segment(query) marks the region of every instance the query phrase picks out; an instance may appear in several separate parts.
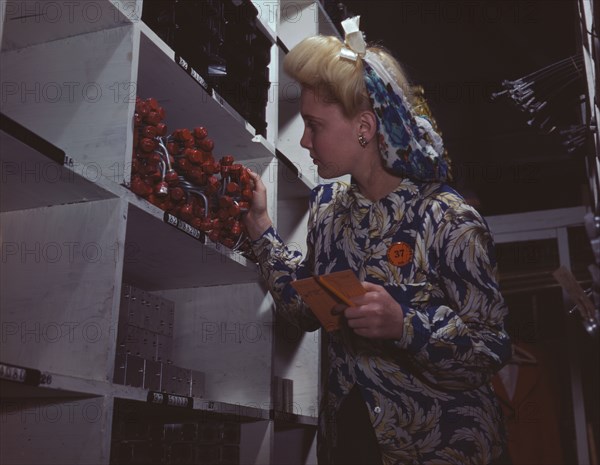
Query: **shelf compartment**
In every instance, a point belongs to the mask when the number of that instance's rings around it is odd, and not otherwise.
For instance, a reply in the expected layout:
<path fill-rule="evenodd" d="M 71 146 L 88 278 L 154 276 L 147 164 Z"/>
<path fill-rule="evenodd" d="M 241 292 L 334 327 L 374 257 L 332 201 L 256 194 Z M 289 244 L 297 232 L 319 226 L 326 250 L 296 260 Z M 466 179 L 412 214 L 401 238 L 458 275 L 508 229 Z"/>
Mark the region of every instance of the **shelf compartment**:
<path fill-rule="evenodd" d="M 6 398 L 1 399 L 0 419 L 2 426 L 2 442 L 3 446 L 0 450 L 0 463 L 21 464 L 43 463 L 48 464 L 99 464 L 108 462 L 109 447 L 108 442 L 101 439 L 110 427 L 107 423 L 109 408 L 104 397 L 83 398 L 79 397 L 70 397 Z"/>
<path fill-rule="evenodd" d="M 279 3 L 280 13 L 279 11 L 280 20 L 278 32 L 278 37 L 288 50 L 292 49 L 296 45 L 304 38 L 318 33 L 319 11 L 318 1 L 314 0 L 281 0 Z"/>
<path fill-rule="evenodd" d="M 118 302 L 114 302 L 116 280 L 120 277 L 119 238 L 122 234 L 123 202 L 117 198 L 97 201 L 7 212 L 0 215 L 3 258 L 0 268 L 0 283 L 2 290 L 0 297 L 1 319 L 4 335 L 1 344 L 2 362 L 42 370 L 58 374 L 89 379 L 93 382 L 106 379 L 113 366 L 109 356 L 109 341 L 116 338 L 112 320 Z"/>
<path fill-rule="evenodd" d="M 163 211 L 132 193 L 126 194 L 129 203 L 123 277 L 124 281 L 148 291 L 206 286 L 228 283 L 250 282 L 258 279 L 256 266 L 239 253 L 218 245 L 195 238 L 165 223 Z"/>
<path fill-rule="evenodd" d="M 263 33 L 270 38 L 273 43 L 275 43 L 277 38 L 276 34 L 278 14 L 278 4 L 272 0 L 252 0 L 252 2 L 258 11 L 257 20 L 257 24 Z"/>
<path fill-rule="evenodd" d="M 307 333 L 301 331 L 281 317 L 276 316 L 273 328 L 273 383 L 271 391 L 271 395 L 273 402 L 273 414 L 277 418 L 290 423 L 303 423 L 310 422 L 309 418 L 314 418 L 318 415 L 319 395 L 319 361 L 321 342 L 321 336 L 319 331 Z"/>
<path fill-rule="evenodd" d="M 292 419 L 289 417 L 280 417 L 276 416 L 273 418 L 274 426 L 274 437 L 273 454 L 271 459 L 271 463 L 284 464 L 292 463 L 289 458 L 294 456 L 295 460 L 293 463 L 309 465 L 308 464 L 316 463 L 317 424 L 316 419 L 309 418 L 301 419 Z"/>
<path fill-rule="evenodd" d="M 316 0 L 281 0 L 279 3 L 279 13 L 280 21 L 278 31 L 278 38 L 286 49 L 290 50 L 304 38 L 318 34 L 335 36 L 341 38 L 339 33 L 334 23 L 325 10 L 320 1 Z"/>
<path fill-rule="evenodd" d="M 96 181 L 101 181 L 97 171 L 90 170 L 79 174 L 69 164 L 69 159 L 62 150 L 5 116 L 1 114 L 0 147 L 0 162 L 2 177 L 0 184 L 0 212 L 29 209 L 46 206 L 97 200 L 116 197 L 113 193 L 99 185 Z"/>
<path fill-rule="evenodd" d="M 111 463 L 215 463 L 255 463 L 256 457 L 269 452 L 255 445 L 269 439 L 268 421 L 252 416 L 241 415 L 237 412 L 223 412 L 194 410 L 115 399 L 112 432 Z M 264 457 L 261 457 L 258 463 L 263 463 Z"/>
<path fill-rule="evenodd" d="M 272 322 L 272 298 L 258 282 L 234 285 L 210 286 L 201 288 L 160 291 L 159 295 L 175 303 L 172 358 L 175 365 L 199 371 L 205 374 L 205 398 L 217 403 L 232 404 L 242 408 L 256 409 L 267 412 L 271 407 L 271 354 L 273 341 Z"/>
<path fill-rule="evenodd" d="M 163 343 L 165 357 L 171 361 L 170 367 L 181 367 L 179 371 L 166 370 L 163 364 L 161 384 L 154 390 L 167 390 L 188 399 L 189 385 L 164 380 L 165 373 L 171 373 L 185 380 L 189 373 L 202 372 L 202 397 L 193 396 L 193 409 L 258 419 L 268 419 L 271 406 L 270 387 L 272 335 L 271 326 L 271 307 L 272 301 L 266 291 L 257 282 L 237 285 L 209 286 L 198 288 L 165 290 L 152 292 L 153 297 L 131 287 L 119 311 L 125 312 L 132 325 L 139 324 L 147 333 L 156 328 L 156 317 L 143 306 L 131 305 L 131 296 L 135 297 L 134 302 L 150 302 L 149 308 L 159 300 L 174 302 L 172 332 L 166 333 L 168 341 Z M 139 387 L 115 385 L 115 396 L 144 401 L 149 391 Z M 143 358 L 152 357 L 143 346 L 144 335 L 140 333 L 139 339 L 134 338 L 124 344 L 122 350 L 147 354 Z M 145 386 L 144 382 L 132 371 L 135 386 Z M 150 365 L 152 375 L 156 361 Z"/>
<path fill-rule="evenodd" d="M 267 135 L 266 108 L 270 83 L 268 76 L 268 63 L 275 40 L 257 16 L 259 10 L 251 1 L 237 2 L 218 0 L 209 1 L 164 2 L 151 2 L 144 5 L 142 19 L 144 24 L 154 31 L 158 36 L 193 68 L 197 74 L 228 101 L 244 119 L 250 123 L 258 134 Z"/>
<path fill-rule="evenodd" d="M 2 68 L 2 86 L 5 92 L 1 105 L 1 112 L 64 151 L 72 162 L 72 170 L 85 177 L 106 178 L 118 183 L 122 181 L 126 156 L 131 154 L 133 138 L 133 118 L 135 95 L 131 96 L 133 63 L 135 59 L 133 25 L 128 25 L 39 44 L 21 49 L 2 52 L 0 56 L 0 64 Z"/>
<path fill-rule="evenodd" d="M 274 158 L 274 146 L 262 136 L 257 136 L 253 127 L 246 121 L 227 103 L 226 99 L 214 92 L 198 73 L 197 73 L 151 30 L 145 24 L 141 23 L 139 68 L 137 82 L 137 94 L 143 98 L 155 97 L 166 112 L 165 122 L 168 126 L 168 133 L 180 128 L 191 129 L 196 126 L 203 126 L 207 128 L 209 135 L 215 142 L 214 156 L 218 160 L 222 155 L 232 154 L 239 162 L 261 158 Z"/>
<path fill-rule="evenodd" d="M 324 7 L 321 1 L 317 1 L 316 3 L 318 11 L 317 13 L 318 21 L 318 33 L 324 35 L 328 35 L 337 37 L 344 41 L 339 31 L 336 27 L 334 20 L 329 16 Z"/>
<path fill-rule="evenodd" d="M 138 2 L 131 0 L 108 0 L 75 2 L 71 1 L 60 1 L 44 2 L 27 0 L 6 2 L 5 13 L 4 33 L 2 39 L 2 51 L 19 49 L 92 32 L 120 27 L 128 24 L 140 17 L 136 10 Z"/>

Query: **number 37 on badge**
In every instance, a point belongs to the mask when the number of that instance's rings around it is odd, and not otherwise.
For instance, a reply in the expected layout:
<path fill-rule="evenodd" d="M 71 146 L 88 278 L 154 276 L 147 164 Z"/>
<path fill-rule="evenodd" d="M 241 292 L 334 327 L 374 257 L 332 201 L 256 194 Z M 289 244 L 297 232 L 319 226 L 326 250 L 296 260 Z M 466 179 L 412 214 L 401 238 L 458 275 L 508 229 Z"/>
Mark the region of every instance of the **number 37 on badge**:
<path fill-rule="evenodd" d="M 388 261 L 392 264 L 396 266 L 403 266 L 411 262 L 413 255 L 413 251 L 409 244 L 405 242 L 396 242 L 391 245 L 388 250 L 387 255 Z"/>

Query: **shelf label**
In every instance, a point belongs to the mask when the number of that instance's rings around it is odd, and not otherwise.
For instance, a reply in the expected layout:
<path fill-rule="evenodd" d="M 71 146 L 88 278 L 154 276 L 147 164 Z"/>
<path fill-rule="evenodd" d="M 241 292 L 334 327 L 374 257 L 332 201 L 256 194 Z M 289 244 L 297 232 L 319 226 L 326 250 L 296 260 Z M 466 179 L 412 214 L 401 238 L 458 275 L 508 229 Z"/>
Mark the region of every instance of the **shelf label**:
<path fill-rule="evenodd" d="M 193 408 L 193 398 L 189 397 L 167 394 L 166 399 L 166 405 L 173 406 L 185 408 Z"/>
<path fill-rule="evenodd" d="M 192 68 L 190 68 L 190 75 L 204 88 L 208 91 L 208 85 L 206 82 L 199 73 Z"/>
<path fill-rule="evenodd" d="M 175 59 L 176 63 L 185 71 L 199 84 L 210 94 L 211 90 L 209 85 L 206 81 L 195 69 L 191 67 L 185 59 L 181 56 L 176 54 Z"/>
<path fill-rule="evenodd" d="M 176 62 L 186 71 L 189 72 L 189 66 L 187 62 L 181 56 L 177 55 L 175 57 Z"/>
<path fill-rule="evenodd" d="M 178 218 L 171 214 L 165 211 L 164 216 L 164 222 L 176 228 L 193 237 L 201 242 L 205 245 L 205 234 L 199 230 L 193 227 L 187 223 L 178 219 Z"/>
<path fill-rule="evenodd" d="M 37 386 L 41 384 L 50 384 L 52 379 L 51 375 L 41 372 L 40 370 L 12 365 L 0 362 L 0 379 L 21 383 L 34 386 Z"/>
<path fill-rule="evenodd" d="M 0 364 L 0 378 L 2 379 L 24 383 L 26 378 L 26 369 L 13 366 L 6 365 L 4 364 Z"/>
<path fill-rule="evenodd" d="M 193 398 L 184 396 L 177 395 L 155 391 L 148 391 L 147 402 L 149 403 L 177 407 L 193 409 Z"/>
<path fill-rule="evenodd" d="M 150 391 L 149 391 L 147 399 L 147 402 L 155 404 L 160 404 L 161 406 L 164 402 L 164 394 L 160 392 Z"/>

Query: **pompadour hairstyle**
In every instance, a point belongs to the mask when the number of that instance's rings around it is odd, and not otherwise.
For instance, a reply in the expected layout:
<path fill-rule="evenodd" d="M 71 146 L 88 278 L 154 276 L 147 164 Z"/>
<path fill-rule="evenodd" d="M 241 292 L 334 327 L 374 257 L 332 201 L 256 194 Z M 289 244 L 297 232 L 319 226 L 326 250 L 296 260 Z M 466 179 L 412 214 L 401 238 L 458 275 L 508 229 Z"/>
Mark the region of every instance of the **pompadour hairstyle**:
<path fill-rule="evenodd" d="M 353 117 L 360 111 L 372 108 L 371 107 L 364 80 L 362 58 L 355 61 L 340 58 L 339 53 L 344 44 L 339 39 L 333 36 L 316 35 L 306 38 L 294 47 L 286 56 L 284 60 L 284 71 L 302 86 L 311 89 L 327 102 L 340 104 L 346 116 Z M 408 100 L 412 103 L 412 91 L 406 75 L 397 60 L 383 47 L 371 46 L 367 50 L 377 54 L 389 69 L 393 70 L 395 77 Z"/>

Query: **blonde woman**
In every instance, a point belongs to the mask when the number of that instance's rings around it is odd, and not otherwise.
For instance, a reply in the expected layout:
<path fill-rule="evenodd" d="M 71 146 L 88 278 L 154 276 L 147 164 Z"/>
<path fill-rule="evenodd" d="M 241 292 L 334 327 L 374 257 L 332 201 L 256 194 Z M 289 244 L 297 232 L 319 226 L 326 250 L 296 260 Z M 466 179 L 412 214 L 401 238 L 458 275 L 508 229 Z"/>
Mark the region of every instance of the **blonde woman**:
<path fill-rule="evenodd" d="M 294 279 L 352 269 L 363 283 L 366 292 L 343 311 L 344 330 L 327 333 L 329 373 L 320 411 L 318 452 L 320 464 L 499 464 L 506 448 L 500 410 L 490 385 L 490 377 L 510 359 L 510 341 L 502 324 L 507 311 L 497 283 L 492 237 L 483 219 L 448 184 L 449 168 L 441 138 L 414 100 L 399 63 L 381 48 L 366 47 L 356 17 L 345 21 L 346 39 L 318 36 L 306 39 L 289 52 L 284 61 L 285 71 L 302 85 L 300 111 L 306 127 L 299 144 L 308 151 L 323 179 L 350 174 L 351 184 L 335 182 L 318 186 L 311 194 L 306 257 L 285 247 L 267 214 L 265 187 L 256 173 L 253 206 L 244 218 L 261 271 L 283 316 L 307 331 L 317 330 L 321 325 L 290 284 Z"/>

